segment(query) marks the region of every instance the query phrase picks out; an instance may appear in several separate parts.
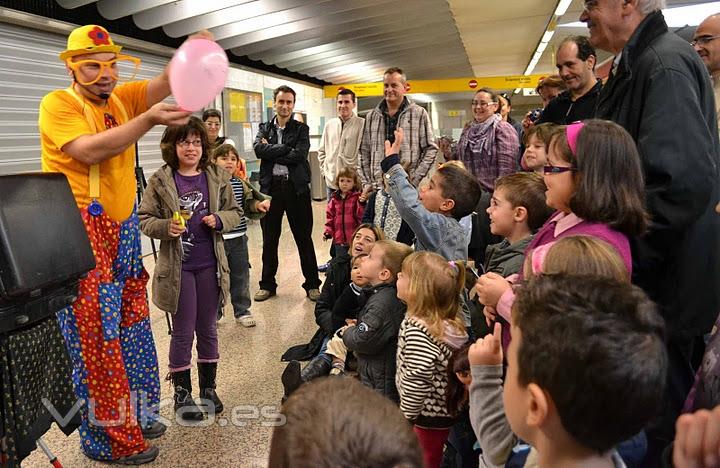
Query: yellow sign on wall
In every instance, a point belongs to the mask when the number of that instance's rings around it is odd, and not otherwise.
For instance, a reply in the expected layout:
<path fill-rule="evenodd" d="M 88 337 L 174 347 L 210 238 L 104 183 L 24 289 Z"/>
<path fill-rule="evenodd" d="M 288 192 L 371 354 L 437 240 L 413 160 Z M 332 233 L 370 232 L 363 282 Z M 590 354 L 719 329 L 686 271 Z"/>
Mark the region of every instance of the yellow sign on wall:
<path fill-rule="evenodd" d="M 248 122 L 247 113 L 247 108 L 246 95 L 240 92 L 230 91 L 229 99 L 230 101 L 230 120 L 233 122 Z"/>
<path fill-rule="evenodd" d="M 443 93 L 471 91 L 485 87 L 497 90 L 520 88 L 535 88 L 539 80 L 547 75 L 517 75 L 513 76 L 475 77 L 447 79 L 443 80 L 409 80 L 407 84 L 409 88 L 408 93 Z M 373 83 L 356 83 L 324 86 L 324 98 L 335 98 L 341 89 L 351 89 L 358 97 L 383 96 L 383 82 Z"/>

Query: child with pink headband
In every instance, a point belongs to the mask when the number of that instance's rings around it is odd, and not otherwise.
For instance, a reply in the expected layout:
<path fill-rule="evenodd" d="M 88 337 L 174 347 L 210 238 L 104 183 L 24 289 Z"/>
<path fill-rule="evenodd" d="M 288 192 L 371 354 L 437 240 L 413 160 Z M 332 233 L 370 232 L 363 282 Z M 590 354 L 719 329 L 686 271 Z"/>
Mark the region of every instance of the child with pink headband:
<path fill-rule="evenodd" d="M 612 122 L 599 120 L 589 120 L 560 127 L 552 137 L 548 148 L 547 165 L 543 167 L 544 178 L 547 188 L 546 203 L 556 211 L 538 232 L 528 247 L 529 251 L 567 236 L 584 235 L 595 237 L 605 241 L 613 247 L 621 257 L 628 272 L 632 274 L 632 261 L 628 237 L 642 234 L 648 226 L 648 217 L 644 207 L 644 185 L 639 155 L 635 144 L 630 136 L 623 128 Z M 510 323 L 510 310 L 514 297 L 510 281 L 494 273 L 487 273 L 478 280 L 476 286 L 480 301 L 491 314 L 498 313 Z M 506 345 L 510 335 L 505 331 L 503 340 Z"/>

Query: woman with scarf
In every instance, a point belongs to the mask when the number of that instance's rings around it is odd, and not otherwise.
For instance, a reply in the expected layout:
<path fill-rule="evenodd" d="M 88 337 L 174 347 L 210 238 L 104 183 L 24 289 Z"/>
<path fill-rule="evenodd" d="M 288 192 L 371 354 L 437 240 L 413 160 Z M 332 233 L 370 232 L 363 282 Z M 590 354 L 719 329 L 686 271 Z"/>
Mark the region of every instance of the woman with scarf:
<path fill-rule="evenodd" d="M 517 157 L 520 145 L 517 132 L 511 124 L 503 120 L 499 112 L 499 97 L 489 88 L 482 88 L 475 93 L 471 104 L 474 119 L 466 125 L 452 154 L 446 155 L 447 159 L 454 159 L 463 162 L 465 166 L 478 180 L 483 190 L 483 194 L 476 210 L 477 216 L 474 217 L 471 240 L 469 247 L 469 256 L 477 262 L 483 262 L 486 246 L 501 240 L 491 234 L 488 217 L 486 211 L 490 202 L 497 178 L 517 171 Z"/>
<path fill-rule="evenodd" d="M 462 161 L 470 172 L 476 176 L 484 191 L 493 194 L 495 180 L 502 176 L 516 172 L 517 168 L 517 155 L 519 151 L 519 141 L 517 133 L 511 124 L 503 120 L 498 112 L 499 106 L 499 98 L 494 92 L 486 88 L 481 88 L 475 95 L 472 102 L 473 121 L 467 124 L 464 128 L 454 152 L 449 159 L 456 159 Z"/>

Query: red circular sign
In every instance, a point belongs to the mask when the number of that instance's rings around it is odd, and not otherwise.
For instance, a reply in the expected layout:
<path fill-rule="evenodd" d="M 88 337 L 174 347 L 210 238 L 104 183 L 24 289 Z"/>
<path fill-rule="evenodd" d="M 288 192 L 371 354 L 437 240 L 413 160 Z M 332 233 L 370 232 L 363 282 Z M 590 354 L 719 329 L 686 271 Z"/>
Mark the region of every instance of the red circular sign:
<path fill-rule="evenodd" d="M 472 89 L 476 88 L 478 86 L 478 82 L 474 79 L 473 79 L 468 82 L 468 86 Z"/>

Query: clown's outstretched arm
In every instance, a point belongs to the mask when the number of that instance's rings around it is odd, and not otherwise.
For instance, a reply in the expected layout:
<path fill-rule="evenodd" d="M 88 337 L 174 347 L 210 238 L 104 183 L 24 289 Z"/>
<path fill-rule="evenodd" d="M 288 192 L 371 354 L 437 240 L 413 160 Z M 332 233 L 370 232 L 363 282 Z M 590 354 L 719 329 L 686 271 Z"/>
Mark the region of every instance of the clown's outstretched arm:
<path fill-rule="evenodd" d="M 97 164 L 118 155 L 138 140 L 148 131 L 156 125 L 181 125 L 187 123 L 192 112 L 181 110 L 178 106 L 159 102 L 143 113 L 124 124 L 95 134 L 85 134 L 64 145 L 61 149 L 64 153 L 79 161 L 89 165 Z"/>

